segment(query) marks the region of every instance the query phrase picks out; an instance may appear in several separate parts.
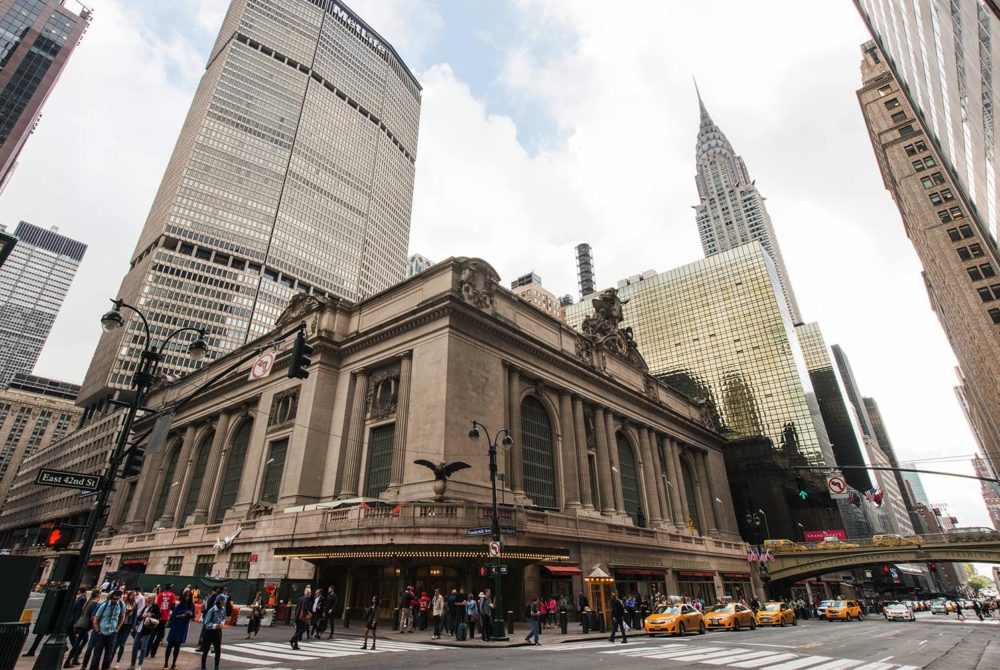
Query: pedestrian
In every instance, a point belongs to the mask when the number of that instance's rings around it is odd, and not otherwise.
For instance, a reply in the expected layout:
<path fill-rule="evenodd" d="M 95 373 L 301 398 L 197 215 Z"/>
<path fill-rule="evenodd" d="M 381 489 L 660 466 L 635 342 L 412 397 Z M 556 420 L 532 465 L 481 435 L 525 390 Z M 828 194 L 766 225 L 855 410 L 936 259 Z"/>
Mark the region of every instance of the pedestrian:
<path fill-rule="evenodd" d="M 73 651 L 77 646 L 78 632 L 76 628 L 75 623 L 82 614 L 85 607 L 89 599 L 88 593 L 86 587 L 79 587 L 76 598 L 71 609 L 70 615 L 68 619 L 71 623 L 66 630 L 70 649 L 70 653 L 67 657 L 64 667 L 68 668 L 72 665 Z"/>
<path fill-rule="evenodd" d="M 136 604 L 136 591 L 127 591 L 121 599 L 126 608 L 123 625 L 119 629 L 116 637 L 114 653 L 116 657 L 115 664 L 116 669 L 120 665 L 125 649 L 126 644 L 133 631 L 139 610 Z"/>
<path fill-rule="evenodd" d="M 160 622 L 153 636 L 149 642 L 148 657 L 154 658 L 165 633 L 166 626 L 170 610 L 177 604 L 177 597 L 173 590 L 173 583 L 167 583 L 164 589 L 157 594 L 156 599 L 156 603 L 160 612 Z"/>
<path fill-rule="evenodd" d="M 176 670 L 180 648 L 186 642 L 190 623 L 195 617 L 195 608 L 191 591 L 185 591 L 182 596 L 180 602 L 172 608 L 169 617 L 169 630 L 166 636 L 166 648 L 163 665 L 164 670 Z M 173 659 L 171 663 L 171 652 L 173 652 Z"/>
<path fill-rule="evenodd" d="M 297 601 L 294 612 L 296 630 L 289 642 L 293 649 L 299 649 L 299 644 L 304 634 L 308 634 L 309 624 L 311 616 L 311 606 L 312 600 L 310 587 L 307 586 L 302 596 Z"/>
<path fill-rule="evenodd" d="M 112 590 L 105 601 L 95 608 L 92 619 L 93 631 L 91 635 L 93 650 L 93 654 L 89 670 L 109 670 L 111 663 L 118 631 L 124 622 L 125 606 L 121 601 L 120 591 Z"/>
<path fill-rule="evenodd" d="M 214 607 L 215 600 L 222 594 L 222 588 L 217 586 L 213 588 L 213 590 L 206 601 L 201 611 L 203 616 Z M 205 629 L 203 627 L 199 636 L 199 640 L 195 650 L 198 653 L 202 653 L 204 646 L 204 635 Z"/>
<path fill-rule="evenodd" d="M 580 622 L 582 626 L 583 621 L 584 613 L 589 607 L 589 601 L 586 595 L 581 592 L 578 601 L 578 611 L 580 618 Z"/>
<path fill-rule="evenodd" d="M 313 636 L 318 638 L 321 637 L 326 621 L 326 617 L 323 610 L 325 601 L 322 588 L 318 587 L 312 601 L 311 612 L 310 630 Z"/>
<path fill-rule="evenodd" d="M 539 625 L 540 631 L 545 629 L 548 624 L 548 601 L 543 597 L 539 599 L 538 607 L 539 609 Z"/>
<path fill-rule="evenodd" d="M 529 604 L 528 615 L 530 626 L 530 630 L 528 634 L 524 639 L 529 642 L 533 642 L 534 645 L 539 645 L 539 621 L 541 612 L 540 609 L 540 598 L 536 596 Z"/>
<path fill-rule="evenodd" d="M 431 612 L 434 625 L 434 631 L 432 639 L 440 639 L 442 630 L 445 605 L 445 600 L 441 593 L 439 588 L 435 588 L 433 597 L 431 601 Z"/>
<path fill-rule="evenodd" d="M 75 642 L 68 655 L 64 665 L 64 669 L 81 664 L 79 658 L 81 652 L 87 645 L 88 651 L 85 655 L 83 664 L 86 665 L 90 655 L 90 649 L 89 645 L 92 628 L 91 618 L 95 609 L 99 603 L 101 596 L 101 591 L 98 587 L 91 591 L 84 604 L 80 609 L 80 613 L 73 625 Z"/>
<path fill-rule="evenodd" d="M 977 599 L 973 601 L 972 607 L 974 612 L 977 616 L 980 621 L 985 621 L 982 613 L 982 609 Z"/>
<path fill-rule="evenodd" d="M 419 622 L 419 629 L 422 631 L 427 630 L 428 612 L 430 605 L 430 598 L 426 592 L 422 592 L 419 602 L 419 610 L 418 614 Z"/>
<path fill-rule="evenodd" d="M 250 613 L 247 626 L 247 634 L 246 639 L 256 638 L 259 632 L 263 613 L 262 593 L 258 592 L 250 605 Z"/>
<path fill-rule="evenodd" d="M 460 586 L 456 595 L 455 599 L 452 625 L 453 629 L 452 633 L 457 634 L 458 627 L 464 622 L 465 606 L 467 597 L 463 587 Z"/>
<path fill-rule="evenodd" d="M 141 669 L 151 639 L 160 622 L 160 613 L 154 599 L 150 598 L 147 604 L 137 617 L 133 635 L 133 642 L 129 670 L 136 668 Z"/>
<path fill-rule="evenodd" d="M 478 600 L 470 595 L 466 600 L 465 611 L 465 615 L 469 628 L 468 635 L 468 639 L 475 637 L 475 631 L 479 618 L 479 613 Z"/>
<path fill-rule="evenodd" d="M 327 639 L 332 639 L 334 632 L 334 626 L 338 604 L 338 598 L 335 592 L 334 586 L 329 586 L 325 604 L 325 609 L 328 621 L 329 629 L 329 634 Z"/>
<path fill-rule="evenodd" d="M 554 629 L 557 625 L 557 619 L 556 612 L 557 604 L 554 596 L 550 596 L 547 604 L 547 608 L 549 613 L 550 628 Z"/>
<path fill-rule="evenodd" d="M 957 619 L 964 622 L 965 618 L 962 609 L 962 605 L 960 601 L 956 601 L 954 602 Z"/>
<path fill-rule="evenodd" d="M 216 599 L 214 605 L 203 619 L 205 631 L 204 644 L 201 659 L 201 670 L 207 670 L 206 665 L 208 655 L 210 650 L 214 650 L 214 670 L 219 670 L 221 653 L 222 631 L 227 616 L 226 611 L 226 603 L 228 599 L 225 595 L 219 595 Z"/>
<path fill-rule="evenodd" d="M 378 600 L 377 596 L 372 596 L 371 604 L 366 613 L 364 639 L 362 649 L 367 649 L 368 637 L 370 631 L 372 639 L 372 650 L 375 650 L 376 640 L 376 634 L 379 612 Z"/>
<path fill-rule="evenodd" d="M 624 604 L 618 596 L 618 592 L 613 592 L 611 606 L 611 636 L 608 640 L 614 644 L 617 631 L 621 630 L 622 644 L 627 642 L 626 632 L 624 623 L 625 612 L 625 608 Z"/>
<path fill-rule="evenodd" d="M 420 598 L 417 594 L 415 588 L 412 592 L 412 596 L 410 605 L 411 609 L 411 632 L 414 632 L 415 628 L 419 626 Z"/>
<path fill-rule="evenodd" d="M 481 637 L 482 641 L 489 641 L 492 631 L 493 606 L 491 596 L 491 592 L 488 588 L 486 591 L 479 594 L 479 605 L 480 619 Z"/>
<path fill-rule="evenodd" d="M 454 635 L 455 619 L 455 605 L 457 598 L 457 590 L 453 589 L 446 601 L 445 614 L 445 629 L 450 637 Z"/>
<path fill-rule="evenodd" d="M 414 597 L 413 587 L 408 585 L 401 597 L 399 607 L 399 629 L 400 633 L 413 632 L 412 602 Z"/>

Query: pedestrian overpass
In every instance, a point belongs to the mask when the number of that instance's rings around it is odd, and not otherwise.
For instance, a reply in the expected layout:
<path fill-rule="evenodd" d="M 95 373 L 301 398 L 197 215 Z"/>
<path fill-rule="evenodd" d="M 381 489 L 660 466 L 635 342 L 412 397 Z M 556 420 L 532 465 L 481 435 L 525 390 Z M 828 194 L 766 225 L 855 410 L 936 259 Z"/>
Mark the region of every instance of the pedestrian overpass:
<path fill-rule="evenodd" d="M 1000 532 L 972 532 L 922 535 L 920 544 L 896 544 L 888 547 L 883 543 L 877 545 L 871 540 L 849 540 L 838 542 L 800 543 L 774 552 L 774 560 L 767 563 L 767 570 L 772 580 L 801 579 L 816 575 L 851 569 L 879 563 L 904 563 L 941 562 L 1000 563 Z"/>

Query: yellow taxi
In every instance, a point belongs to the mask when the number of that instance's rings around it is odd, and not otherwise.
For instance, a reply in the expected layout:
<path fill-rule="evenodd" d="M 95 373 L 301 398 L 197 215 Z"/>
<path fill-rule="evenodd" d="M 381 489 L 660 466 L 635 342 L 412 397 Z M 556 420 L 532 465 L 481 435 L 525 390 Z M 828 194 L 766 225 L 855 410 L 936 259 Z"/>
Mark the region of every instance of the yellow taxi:
<path fill-rule="evenodd" d="M 708 629 L 718 629 L 738 631 L 744 628 L 755 629 L 757 625 L 753 611 L 739 603 L 729 603 L 714 606 L 704 614 L 705 622 Z"/>
<path fill-rule="evenodd" d="M 785 539 L 766 539 L 763 544 L 765 550 L 768 550 L 774 553 L 783 552 L 806 551 L 807 547 L 801 544 Z"/>
<path fill-rule="evenodd" d="M 861 609 L 857 602 L 852 600 L 835 600 L 828 603 L 825 609 L 824 618 L 828 621 L 838 620 L 849 621 L 855 619 L 862 622 L 864 619 Z"/>
<path fill-rule="evenodd" d="M 647 635 L 668 634 L 682 636 L 689 632 L 695 631 L 699 634 L 705 634 L 706 626 L 703 614 L 692 606 L 688 604 L 673 604 L 659 607 L 645 619 L 644 628 Z"/>
<path fill-rule="evenodd" d="M 774 601 L 770 601 L 762 604 L 756 615 L 756 623 L 760 625 L 779 626 L 783 627 L 787 625 L 797 626 L 797 618 L 794 612 L 787 603 Z"/>
<path fill-rule="evenodd" d="M 874 546 L 881 547 L 910 546 L 921 546 L 923 542 L 923 538 L 918 535 L 880 534 L 879 534 L 872 537 L 872 542 Z"/>

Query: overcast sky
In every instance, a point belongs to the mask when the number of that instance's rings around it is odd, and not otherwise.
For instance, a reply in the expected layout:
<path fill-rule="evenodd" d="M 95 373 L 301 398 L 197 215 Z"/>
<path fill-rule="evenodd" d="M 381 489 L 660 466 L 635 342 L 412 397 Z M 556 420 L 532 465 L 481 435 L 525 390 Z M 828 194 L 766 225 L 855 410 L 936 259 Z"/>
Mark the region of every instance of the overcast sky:
<path fill-rule="evenodd" d="M 456 255 L 484 257 L 498 269 L 505 282 L 533 269 L 554 294 L 577 293 L 573 247 L 582 240 L 592 244 L 599 287 L 647 269 L 667 270 L 702 258 L 692 207 L 698 200 L 693 177 L 698 108 L 691 77 L 696 76 L 708 109 L 746 163 L 764 197 L 806 322 L 819 320 L 828 343 L 844 346 L 863 394 L 877 398 L 899 458 L 933 469 L 972 473 L 968 459 L 977 447 L 953 393 L 955 361 L 924 292 L 919 265 L 879 174 L 856 100 L 862 44 L 868 36 L 850 0 L 613 2 L 473 2 L 469 0 L 355 0 L 350 5 L 393 44 L 424 85 L 410 249 L 437 260 Z M 60 230 L 90 247 L 36 369 L 37 374 L 80 383 L 99 336 L 99 320 L 120 283 L 229 1 L 225 0 L 91 0 L 95 19 L 49 100 L 0 203 L 0 222 L 12 227 L 21 219 Z M 948 502 L 962 525 L 990 525 L 976 482 L 925 475 L 931 502 Z"/>

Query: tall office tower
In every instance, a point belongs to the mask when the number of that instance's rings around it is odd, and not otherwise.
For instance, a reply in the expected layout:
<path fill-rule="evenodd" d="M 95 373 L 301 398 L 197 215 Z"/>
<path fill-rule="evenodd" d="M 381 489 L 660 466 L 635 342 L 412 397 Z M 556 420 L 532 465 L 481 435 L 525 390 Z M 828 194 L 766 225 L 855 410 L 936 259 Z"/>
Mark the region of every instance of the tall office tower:
<path fill-rule="evenodd" d="M 865 397 L 862 400 L 869 416 L 876 441 L 889 460 L 892 468 L 901 468 L 898 458 L 888 434 L 887 428 L 875 398 Z M 892 472 L 902 496 L 903 500 L 907 510 L 913 505 L 910 498 L 901 472 Z"/>
<path fill-rule="evenodd" d="M 532 271 L 519 277 L 511 283 L 511 289 L 514 294 L 557 319 L 562 319 L 562 306 L 559 299 L 551 292 L 543 288 L 541 278 Z"/>
<path fill-rule="evenodd" d="M 781 292 L 794 324 L 802 322 L 799 310 L 775 234 L 762 197 L 756 187 L 742 158 L 736 154 L 730 142 L 710 117 L 699 93 L 700 125 L 696 147 L 697 185 L 700 201 L 696 208 L 696 220 L 705 256 L 709 257 L 752 241 L 759 241 L 770 255 L 776 267 Z"/>
<path fill-rule="evenodd" d="M 618 297 L 629 301 L 624 309 L 624 326 L 631 327 L 651 372 L 687 395 L 702 398 L 717 412 L 721 428 L 731 438 L 764 437 L 791 460 L 805 465 L 825 466 L 835 462 L 794 327 L 787 315 L 775 264 L 760 243 L 752 242 L 687 265 L 637 281 L 619 284 Z M 592 308 L 588 300 L 566 308 L 568 324 L 578 328 Z"/>
<path fill-rule="evenodd" d="M 591 294 L 595 289 L 595 283 L 593 261 L 590 244 L 582 243 L 576 246 L 577 265 L 578 273 L 578 284 L 581 298 Z"/>
<path fill-rule="evenodd" d="M 421 96 L 420 85 L 392 47 L 355 13 L 334 0 L 232 0 L 118 295 L 145 310 L 156 332 L 179 326 L 206 327 L 213 358 L 270 331 L 277 317 L 296 293 L 332 295 L 356 302 L 405 279 Z M 109 388 L 126 389 L 141 352 L 130 344 L 141 329 L 134 317 L 127 328 L 102 336 L 81 390 L 81 403 L 89 405 Z M 198 366 L 181 353 L 188 342 L 179 340 L 160 366 L 165 375 L 183 374 Z"/>
<path fill-rule="evenodd" d="M 890 456 L 888 449 L 879 442 L 875 426 L 862 397 L 847 356 L 839 345 L 832 345 L 832 352 L 849 400 L 862 432 L 866 465 L 882 468 L 897 467 L 894 453 Z M 892 470 L 872 470 L 872 475 L 883 495 L 881 509 L 885 511 L 893 533 L 913 534 L 913 530 L 902 489 Z"/>
<path fill-rule="evenodd" d="M 14 234 L 18 241 L 7 261 L 0 269 L 0 388 L 6 387 L 17 373 L 30 373 L 37 360 L 86 250 L 86 245 L 57 233 L 57 228 L 47 230 L 22 221 L 16 228 Z"/>
<path fill-rule="evenodd" d="M 997 530 L 1000 530 L 1000 485 L 993 482 L 982 481 L 980 482 L 983 499 L 988 512 L 992 526 Z M 980 477 L 993 478 L 997 478 L 997 473 L 992 469 L 987 461 L 980 456 L 976 456 L 972 461 L 976 475 Z"/>
<path fill-rule="evenodd" d="M 907 108 L 907 116 L 915 115 L 941 165 L 948 167 L 950 187 L 961 192 L 962 203 L 976 212 L 984 225 L 984 230 L 995 243 L 998 238 L 997 148 L 995 138 L 994 110 L 997 104 L 996 93 L 1000 84 L 1000 69 L 995 67 L 996 47 L 1000 45 L 1000 23 L 983 0 L 854 0 L 891 73 L 905 93 Z"/>
<path fill-rule="evenodd" d="M 15 246 L 17 242 L 17 238 L 12 234 L 7 232 L 5 224 L 0 224 L 0 268 L 4 264 Z"/>
<path fill-rule="evenodd" d="M 912 89 L 909 94 L 894 75 L 878 47 L 870 41 L 863 46 L 862 74 L 863 84 L 858 97 L 883 179 L 899 210 L 905 230 L 924 268 L 923 278 L 932 306 L 940 321 L 961 368 L 969 415 L 984 451 L 995 467 L 1000 463 L 1000 280 L 1000 253 L 979 212 L 966 195 L 966 191 L 939 143 L 913 106 Z"/>
<path fill-rule="evenodd" d="M 913 472 L 902 472 L 902 476 L 910 493 L 914 503 L 929 506 L 929 499 L 923 486 L 919 473 Z M 919 469 L 917 465 L 913 463 L 902 462 L 899 467 L 910 470 Z"/>
<path fill-rule="evenodd" d="M 40 115 L 41 109 L 89 22 L 92 13 L 78 2 L 62 0 L 0 0 L 0 191 L 2 191 L 14 168 L 19 154 Z"/>

